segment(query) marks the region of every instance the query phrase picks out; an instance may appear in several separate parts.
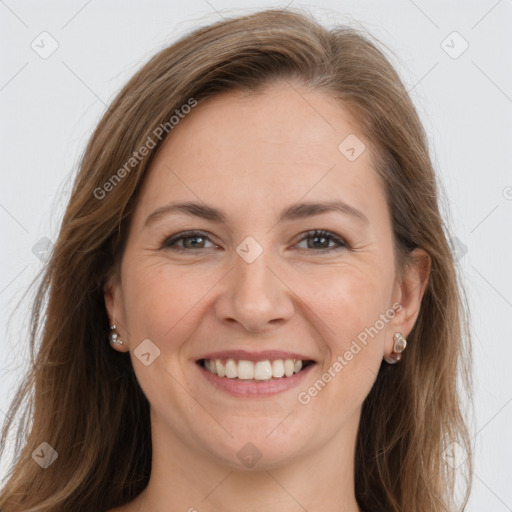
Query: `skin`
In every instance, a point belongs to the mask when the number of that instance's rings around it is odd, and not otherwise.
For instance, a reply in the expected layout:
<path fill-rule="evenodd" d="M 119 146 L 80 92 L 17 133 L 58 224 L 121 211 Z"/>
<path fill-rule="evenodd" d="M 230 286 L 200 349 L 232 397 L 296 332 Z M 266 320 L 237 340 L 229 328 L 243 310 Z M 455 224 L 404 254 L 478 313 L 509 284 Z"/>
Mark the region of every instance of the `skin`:
<path fill-rule="evenodd" d="M 138 198 L 118 279 L 114 275 L 105 288 L 105 299 L 110 321 L 115 322 L 124 344 L 113 349 L 130 352 L 136 376 L 151 405 L 153 464 L 149 485 L 142 494 L 115 512 L 156 511 L 249 511 L 285 512 L 330 510 L 359 512 L 354 492 L 354 451 L 362 404 L 375 382 L 383 357 L 391 355 L 395 331 L 408 336 L 417 318 L 430 267 L 428 255 L 418 248 L 401 278 L 395 269 L 390 216 L 384 193 L 373 167 L 370 145 L 347 110 L 324 93 L 278 81 L 257 96 L 232 92 L 203 101 L 176 126 L 153 162 Z M 201 374 L 195 361 L 206 352 L 230 349 L 262 350 L 279 348 L 307 355 L 317 363 L 298 387 L 267 398 L 236 398 L 214 388 Z M 402 307 L 309 403 L 299 403 L 297 393 L 306 390 L 344 354 L 360 333 L 398 302 Z M 341 199 L 363 212 L 369 223 L 335 212 L 277 224 L 279 212 L 298 202 Z M 226 211 L 226 224 L 179 214 L 167 214 L 145 227 L 146 217 L 156 209 L 174 200 L 196 201 Z M 349 134 L 355 134 L 368 148 L 354 161 L 349 161 L 337 148 Z M 179 253 L 161 245 L 168 236 L 192 229 L 202 231 L 205 237 L 177 241 L 187 252 Z M 247 236 L 253 236 L 264 252 L 249 264 L 235 250 Z M 146 367 L 133 352 L 147 338 L 160 349 L 160 356 Z M 323 229 L 345 240 L 350 246 L 328 253 L 324 250 L 337 245 L 332 239 L 302 239 L 308 230 Z M 242 465 L 236 453 L 249 442 L 255 446 L 262 457 L 251 469 Z"/>

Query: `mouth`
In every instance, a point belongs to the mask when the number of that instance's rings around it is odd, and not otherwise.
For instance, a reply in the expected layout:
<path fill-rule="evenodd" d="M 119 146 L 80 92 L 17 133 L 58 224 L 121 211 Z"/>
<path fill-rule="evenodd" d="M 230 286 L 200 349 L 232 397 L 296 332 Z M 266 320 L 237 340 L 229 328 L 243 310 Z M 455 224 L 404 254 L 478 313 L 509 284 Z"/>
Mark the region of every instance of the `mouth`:
<path fill-rule="evenodd" d="M 213 359 L 199 359 L 197 362 L 203 369 L 211 374 L 223 379 L 230 379 L 242 382 L 264 382 L 290 378 L 300 373 L 310 366 L 316 363 L 312 360 L 292 359 L 269 359 L 257 361 L 253 361 L 245 359 L 238 360 L 230 358 L 226 359 L 217 358 Z"/>
<path fill-rule="evenodd" d="M 317 364 L 314 360 L 303 358 L 296 354 L 273 352 L 256 354 L 239 351 L 230 353 L 231 357 L 226 357 L 225 353 L 211 354 L 196 361 L 196 365 L 210 387 L 216 390 L 224 392 L 234 397 L 251 398 L 265 398 L 285 391 L 297 386 Z"/>

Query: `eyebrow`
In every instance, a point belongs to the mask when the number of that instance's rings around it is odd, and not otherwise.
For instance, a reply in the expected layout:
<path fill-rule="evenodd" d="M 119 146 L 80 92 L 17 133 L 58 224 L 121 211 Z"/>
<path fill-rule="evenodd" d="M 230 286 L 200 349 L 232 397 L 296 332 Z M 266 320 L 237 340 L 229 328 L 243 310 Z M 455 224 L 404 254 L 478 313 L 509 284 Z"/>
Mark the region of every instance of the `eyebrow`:
<path fill-rule="evenodd" d="M 292 205 L 284 209 L 279 216 L 278 222 L 298 220 L 330 212 L 334 212 L 350 216 L 362 223 L 368 224 L 369 220 L 360 210 L 340 200 L 333 200 L 324 202 L 304 202 Z M 227 215 L 222 211 L 204 204 L 192 202 L 172 202 L 164 206 L 157 208 L 146 218 L 145 227 L 165 216 L 174 213 L 197 217 L 217 223 L 227 223 Z"/>

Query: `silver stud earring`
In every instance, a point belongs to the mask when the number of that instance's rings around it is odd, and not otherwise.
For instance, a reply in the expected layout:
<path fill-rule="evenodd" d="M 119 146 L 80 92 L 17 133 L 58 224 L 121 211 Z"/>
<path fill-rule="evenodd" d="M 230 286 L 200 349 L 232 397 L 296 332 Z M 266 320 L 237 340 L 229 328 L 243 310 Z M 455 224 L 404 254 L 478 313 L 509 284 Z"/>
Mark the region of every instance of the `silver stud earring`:
<path fill-rule="evenodd" d="M 117 345 L 122 345 L 123 343 L 123 341 L 118 337 L 118 333 L 116 329 L 116 325 L 114 324 L 110 326 L 111 332 L 109 335 L 110 341 L 112 344 Z"/>
<path fill-rule="evenodd" d="M 402 353 L 405 349 L 407 345 L 407 342 L 404 336 L 400 332 L 396 332 L 394 336 L 394 344 L 392 354 L 388 357 L 384 357 L 385 361 L 390 364 L 394 364 L 398 362 L 402 358 Z"/>

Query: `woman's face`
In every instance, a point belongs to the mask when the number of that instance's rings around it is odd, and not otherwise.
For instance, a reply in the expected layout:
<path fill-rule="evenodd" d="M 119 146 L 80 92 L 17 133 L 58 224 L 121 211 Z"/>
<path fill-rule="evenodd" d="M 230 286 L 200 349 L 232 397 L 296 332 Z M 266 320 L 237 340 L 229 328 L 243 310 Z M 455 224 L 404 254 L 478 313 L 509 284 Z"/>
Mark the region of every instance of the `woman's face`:
<path fill-rule="evenodd" d="M 416 319 L 423 288 L 412 272 L 401 282 L 395 272 L 391 222 L 383 189 L 375 173 L 367 141 L 345 109 L 323 93 L 279 82 L 260 95 L 227 94 L 206 100 L 179 122 L 153 162 L 141 190 L 122 261 L 120 282 L 110 282 L 105 295 L 111 321 L 114 315 L 124 345 L 117 350 L 129 350 L 136 376 L 151 405 L 153 436 L 206 458 L 237 467 L 269 467 L 315 451 L 354 443 L 363 401 L 373 386 L 383 357 L 391 352 L 393 334 L 399 330 L 407 337 Z M 278 376 L 293 366 L 285 359 L 314 361 L 294 376 Z M 338 208 L 326 209 L 306 205 L 339 201 Z M 212 360 L 217 375 L 201 366 L 204 359 Z M 170 204 L 187 202 L 198 206 L 171 209 Z M 198 232 L 180 239 L 171 237 L 190 230 Z M 219 377 L 223 370 L 241 378 Z M 314 229 L 328 232 L 315 235 Z"/>

